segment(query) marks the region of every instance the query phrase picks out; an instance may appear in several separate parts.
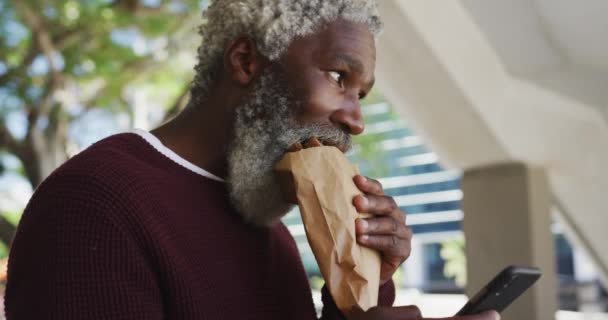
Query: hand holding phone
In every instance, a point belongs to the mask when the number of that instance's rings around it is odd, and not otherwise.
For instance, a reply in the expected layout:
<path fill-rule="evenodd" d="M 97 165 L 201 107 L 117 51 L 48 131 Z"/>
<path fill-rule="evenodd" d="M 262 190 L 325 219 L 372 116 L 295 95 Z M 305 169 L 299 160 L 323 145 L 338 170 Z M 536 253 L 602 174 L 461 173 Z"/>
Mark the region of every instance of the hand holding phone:
<path fill-rule="evenodd" d="M 493 279 L 472 298 L 469 301 L 456 315 L 460 316 L 475 314 L 489 310 L 494 310 L 500 313 L 505 309 L 516 299 L 540 278 L 541 272 L 538 268 L 510 266 L 506 268 Z"/>
<path fill-rule="evenodd" d="M 473 315 L 460 316 L 456 316 L 444 318 L 428 318 L 422 317 L 419 309 L 415 306 L 388 307 L 384 306 L 378 306 L 370 309 L 366 312 L 360 311 L 350 314 L 347 320 L 500 320 L 500 315 L 494 311 L 488 311 Z"/>

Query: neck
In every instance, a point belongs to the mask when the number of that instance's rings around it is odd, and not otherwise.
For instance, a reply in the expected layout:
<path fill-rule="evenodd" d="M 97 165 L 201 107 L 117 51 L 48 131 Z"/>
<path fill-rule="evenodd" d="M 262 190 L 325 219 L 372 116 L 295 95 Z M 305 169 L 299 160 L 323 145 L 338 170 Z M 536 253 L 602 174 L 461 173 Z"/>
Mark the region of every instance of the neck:
<path fill-rule="evenodd" d="M 213 174 L 222 178 L 226 178 L 228 170 L 227 160 L 229 143 L 230 143 L 234 117 L 232 111 L 225 99 L 221 100 L 216 94 L 215 97 L 205 98 L 201 105 L 190 106 L 176 117 L 158 128 L 151 131 L 163 144 L 185 159 Z"/>

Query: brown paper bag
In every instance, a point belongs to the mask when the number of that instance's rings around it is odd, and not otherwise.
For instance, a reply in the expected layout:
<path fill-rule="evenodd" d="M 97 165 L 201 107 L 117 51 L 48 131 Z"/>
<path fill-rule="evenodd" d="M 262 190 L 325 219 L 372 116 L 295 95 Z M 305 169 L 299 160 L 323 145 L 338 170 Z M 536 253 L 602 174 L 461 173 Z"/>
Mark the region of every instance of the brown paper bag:
<path fill-rule="evenodd" d="M 342 152 L 334 147 L 324 146 L 311 148 L 295 152 L 288 152 L 276 166 L 277 173 L 285 186 L 293 186 L 294 190 L 288 190 L 289 195 L 295 193 L 304 223 L 307 237 L 328 288 L 338 308 L 347 315 L 355 309 L 365 310 L 377 305 L 380 273 L 380 254 L 374 250 L 358 245 L 355 232 L 355 219 L 366 215 L 360 215 L 352 203 L 353 198 L 361 193 L 354 183 L 353 178 L 358 172 L 356 166 L 350 164 Z"/>

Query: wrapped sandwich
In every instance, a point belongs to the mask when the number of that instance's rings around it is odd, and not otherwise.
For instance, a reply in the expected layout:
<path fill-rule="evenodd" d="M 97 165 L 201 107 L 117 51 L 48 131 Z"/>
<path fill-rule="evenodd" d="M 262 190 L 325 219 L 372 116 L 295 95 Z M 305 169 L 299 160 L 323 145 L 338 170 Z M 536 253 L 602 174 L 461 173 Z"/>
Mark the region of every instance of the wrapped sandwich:
<path fill-rule="evenodd" d="M 302 144 L 298 143 L 292 147 L 278 163 L 275 168 L 284 189 L 287 198 L 299 206 L 308 240 L 319 266 L 327 287 L 339 309 L 347 315 L 358 309 L 364 311 L 377 305 L 380 273 L 380 257 L 377 251 L 359 245 L 356 240 L 355 227 L 355 219 L 370 217 L 367 215 L 358 213 L 352 202 L 354 197 L 362 193 L 353 182 L 353 177 L 358 174 L 358 169 L 350 163 L 342 152 L 334 146 L 324 146 L 316 139 L 312 138 Z"/>

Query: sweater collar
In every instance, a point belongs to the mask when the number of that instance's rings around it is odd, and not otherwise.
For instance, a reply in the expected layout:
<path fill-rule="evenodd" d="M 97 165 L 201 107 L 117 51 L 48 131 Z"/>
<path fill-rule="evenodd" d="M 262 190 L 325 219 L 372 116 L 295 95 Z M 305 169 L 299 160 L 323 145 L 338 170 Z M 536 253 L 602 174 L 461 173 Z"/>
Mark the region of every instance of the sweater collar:
<path fill-rule="evenodd" d="M 145 130 L 139 129 L 134 129 L 130 132 L 138 135 L 151 145 L 152 147 L 165 156 L 176 163 L 195 173 L 216 181 L 225 182 L 225 180 L 213 174 L 194 164 L 180 156 L 172 150 L 164 145 L 158 138 L 149 132 Z"/>

